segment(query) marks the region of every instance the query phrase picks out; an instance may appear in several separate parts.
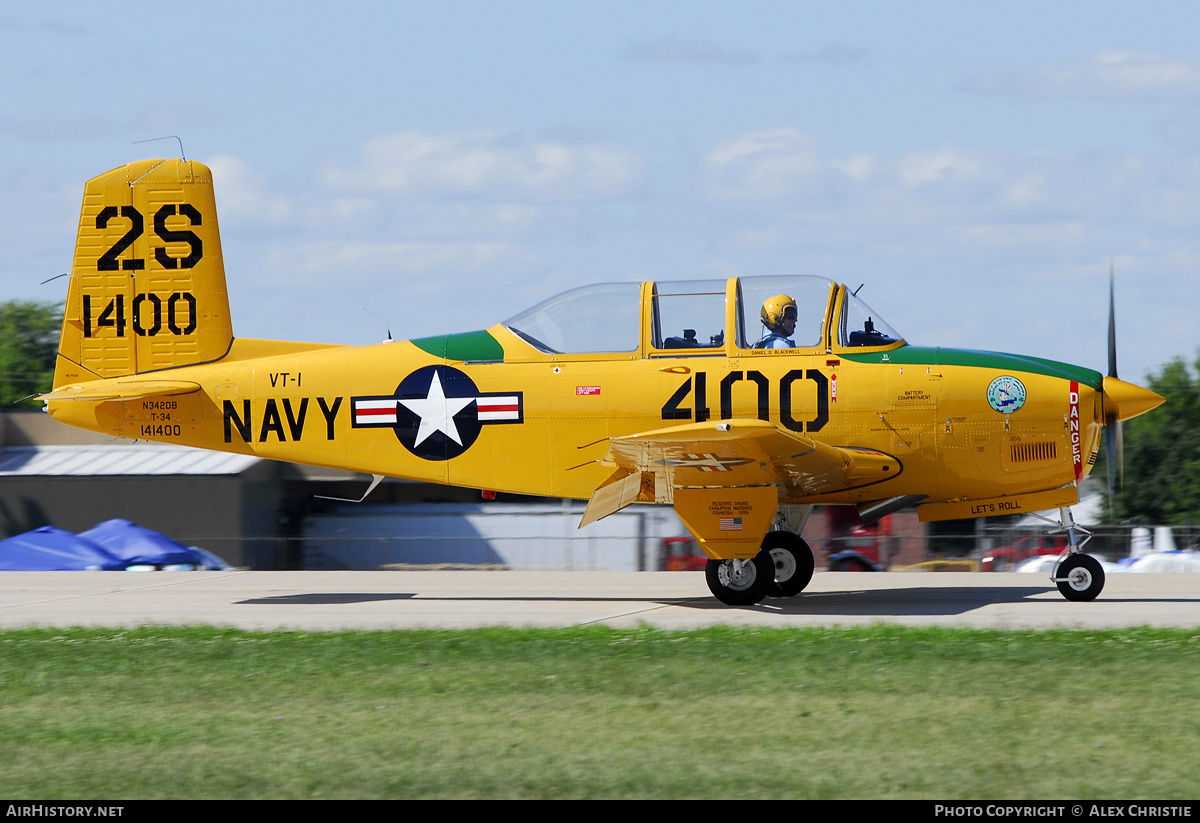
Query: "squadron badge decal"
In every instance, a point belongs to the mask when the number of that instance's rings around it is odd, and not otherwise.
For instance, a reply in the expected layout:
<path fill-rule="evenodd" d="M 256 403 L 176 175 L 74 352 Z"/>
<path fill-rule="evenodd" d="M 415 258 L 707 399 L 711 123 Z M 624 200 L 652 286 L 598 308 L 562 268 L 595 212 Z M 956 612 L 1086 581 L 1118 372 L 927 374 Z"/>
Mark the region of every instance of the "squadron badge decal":
<path fill-rule="evenodd" d="M 1010 414 L 1016 412 L 1024 405 L 1026 398 L 1026 389 L 1022 382 L 1014 377 L 1005 375 L 994 379 L 989 385 L 987 391 L 988 402 L 995 411 L 1005 414 Z"/>
<path fill-rule="evenodd" d="M 468 375 L 452 367 L 435 365 L 421 368 L 406 376 L 393 395 L 352 397 L 352 424 L 354 428 L 391 428 L 405 448 L 421 459 L 436 461 L 452 459 L 464 453 L 477 439 L 484 424 L 523 423 L 523 393 L 481 393 Z"/>

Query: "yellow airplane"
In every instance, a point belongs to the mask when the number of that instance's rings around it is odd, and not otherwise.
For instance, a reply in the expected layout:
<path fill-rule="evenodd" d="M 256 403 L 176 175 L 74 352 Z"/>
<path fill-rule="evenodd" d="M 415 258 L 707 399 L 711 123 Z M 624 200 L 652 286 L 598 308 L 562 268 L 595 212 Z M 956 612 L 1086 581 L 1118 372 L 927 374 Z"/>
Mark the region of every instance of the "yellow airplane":
<path fill-rule="evenodd" d="M 815 559 L 799 532 L 815 504 L 853 504 L 869 520 L 914 504 L 922 521 L 1028 513 L 1057 508 L 1071 543 L 1051 578 L 1069 600 L 1091 600 L 1104 586 L 1101 564 L 1081 551 L 1069 509 L 1095 460 L 1103 428 L 1150 410 L 1163 401 L 1152 392 L 1088 369 L 1027 356 L 910 346 L 845 286 L 811 276 L 736 277 L 725 280 L 601 284 L 567 291 L 485 330 L 358 347 L 235 338 L 230 318 L 211 171 L 186 160 L 145 160 L 116 169 L 86 183 L 53 389 L 44 396 L 49 414 L 66 424 L 104 433 L 367 473 L 395 477 L 497 491 L 588 499 L 581 527 L 635 502 L 671 503 L 707 556 L 707 584 L 719 600 L 736 606 L 799 593 L 811 579 Z"/>

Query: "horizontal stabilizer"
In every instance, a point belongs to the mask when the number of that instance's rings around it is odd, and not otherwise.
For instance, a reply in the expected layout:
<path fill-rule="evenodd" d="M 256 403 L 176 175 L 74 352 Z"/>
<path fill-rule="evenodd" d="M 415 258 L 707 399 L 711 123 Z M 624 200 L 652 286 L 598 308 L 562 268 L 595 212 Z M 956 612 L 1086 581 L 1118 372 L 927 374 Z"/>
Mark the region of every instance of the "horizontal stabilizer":
<path fill-rule="evenodd" d="M 130 379 L 132 380 L 105 380 L 59 388 L 38 398 L 47 401 L 83 400 L 90 401 L 126 401 L 158 396 L 184 395 L 200 390 L 200 385 L 194 382 L 177 380 Z"/>

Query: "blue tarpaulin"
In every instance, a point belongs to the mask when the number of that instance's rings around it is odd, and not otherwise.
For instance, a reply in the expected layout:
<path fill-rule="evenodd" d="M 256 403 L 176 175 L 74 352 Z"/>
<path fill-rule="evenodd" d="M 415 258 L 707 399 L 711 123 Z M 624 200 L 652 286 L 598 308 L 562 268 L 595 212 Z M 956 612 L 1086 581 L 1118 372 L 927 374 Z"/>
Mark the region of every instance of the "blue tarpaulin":
<path fill-rule="evenodd" d="M 123 570 L 129 564 L 101 546 L 76 534 L 51 526 L 44 527 L 0 541 L 0 570 L 7 571 L 106 570 Z"/>
<path fill-rule="evenodd" d="M 158 532 L 135 524 L 128 520 L 118 518 L 105 521 L 79 535 L 122 559 L 125 565 L 142 565 L 157 566 L 187 564 L 204 565 L 206 560 L 199 553 Z"/>
<path fill-rule="evenodd" d="M 167 568 L 226 569 L 232 568 L 219 558 L 201 549 L 185 546 L 157 532 L 123 519 L 112 519 L 78 535 L 52 526 L 47 526 L 0 541 L 0 571 L 114 570 Z"/>

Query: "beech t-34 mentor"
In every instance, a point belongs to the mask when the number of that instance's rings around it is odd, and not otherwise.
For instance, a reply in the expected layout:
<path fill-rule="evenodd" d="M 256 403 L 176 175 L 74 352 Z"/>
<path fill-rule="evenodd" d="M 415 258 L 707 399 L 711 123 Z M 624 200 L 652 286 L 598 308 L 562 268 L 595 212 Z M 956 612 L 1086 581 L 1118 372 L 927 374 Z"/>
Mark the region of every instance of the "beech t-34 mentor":
<path fill-rule="evenodd" d="M 815 559 L 799 533 L 815 504 L 855 504 L 866 519 L 915 504 L 922 521 L 1057 510 L 1071 543 L 1051 578 L 1069 600 L 1092 600 L 1104 585 L 1102 567 L 1079 547 L 1069 509 L 1098 452 L 1102 429 L 1158 406 L 1159 395 L 1095 371 L 1027 356 L 910 346 L 846 287 L 814 276 L 772 276 L 672 282 L 610 283 L 569 290 L 486 330 L 358 347 L 234 338 L 210 170 L 185 160 L 146 160 L 113 170 L 86 185 L 53 388 L 44 398 L 54 419 L 104 433 L 369 473 L 506 492 L 588 499 L 582 526 L 637 502 L 671 503 L 707 555 L 707 581 L 717 599 L 735 605 L 799 593 L 811 579 Z"/>

